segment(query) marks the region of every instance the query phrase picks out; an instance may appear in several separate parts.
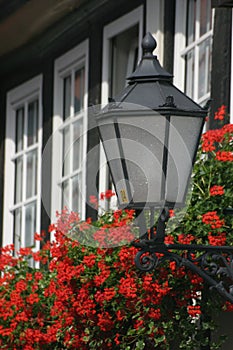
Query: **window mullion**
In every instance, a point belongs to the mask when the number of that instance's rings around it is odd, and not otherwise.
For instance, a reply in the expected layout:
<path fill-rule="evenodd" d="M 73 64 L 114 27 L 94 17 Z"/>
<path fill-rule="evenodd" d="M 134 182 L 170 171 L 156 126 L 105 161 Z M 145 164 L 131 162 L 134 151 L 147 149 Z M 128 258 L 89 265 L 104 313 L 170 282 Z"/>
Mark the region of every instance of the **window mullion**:
<path fill-rule="evenodd" d="M 38 233 L 40 229 L 40 225 L 41 201 L 41 178 L 42 176 L 41 171 L 42 167 L 41 164 L 42 160 L 41 156 L 42 150 L 42 130 L 40 126 L 42 125 L 41 105 L 39 95 L 38 98 L 38 128 L 37 132 L 38 136 L 37 157 L 37 167 L 36 171 L 37 175 L 36 192 L 36 229 Z"/>
<path fill-rule="evenodd" d="M 73 144 L 73 124 L 70 124 L 70 156 L 69 163 L 70 161 L 69 168 L 70 166 L 69 181 L 69 206 L 72 207 L 72 182 L 73 164 L 73 151 L 74 153 Z"/>
<path fill-rule="evenodd" d="M 199 77 L 199 47 L 198 43 L 200 36 L 200 0 L 197 0 L 196 3 L 196 14 L 195 33 L 195 45 L 196 43 L 194 50 L 194 95 L 193 97 L 196 102 L 198 99 L 198 95 Z"/>
<path fill-rule="evenodd" d="M 71 99 L 70 114 L 71 118 L 74 117 L 75 112 L 74 105 L 74 93 L 75 77 L 75 73 L 74 68 L 71 73 Z"/>
<path fill-rule="evenodd" d="M 207 32 L 195 41 L 190 44 L 183 49 L 180 53 L 181 56 L 184 56 L 186 54 L 197 45 L 200 44 L 207 39 L 213 35 L 213 31 L 212 30 Z"/>
<path fill-rule="evenodd" d="M 21 150 L 23 151 L 20 151 L 14 154 L 11 158 L 12 162 L 13 161 L 20 157 L 21 156 L 23 156 L 25 152 L 25 150 Z M 35 144 L 34 144 L 27 148 L 27 153 L 34 150 L 38 149 L 38 143 L 37 143 Z M 27 136 L 25 139 L 27 140 Z"/>
<path fill-rule="evenodd" d="M 194 94 L 193 98 L 196 102 L 198 100 L 198 96 L 199 78 L 199 46 L 197 45 L 194 50 Z"/>
<path fill-rule="evenodd" d="M 202 0 L 197 0 L 196 3 L 196 16 L 195 33 L 195 41 L 197 41 L 200 37 L 200 24 L 201 16 L 200 9 L 201 11 L 201 6 L 200 1 Z"/>
<path fill-rule="evenodd" d="M 26 151 L 27 147 L 28 131 L 28 102 L 25 102 L 24 107 L 24 116 L 25 114 L 24 123 L 24 127 L 23 146 L 23 165 L 22 184 L 22 205 L 21 232 L 21 246 L 25 246 L 25 225 L 26 227 L 25 218 L 26 220 L 25 215 L 26 210 L 25 206 L 26 196 L 27 173 L 27 155 Z"/>
<path fill-rule="evenodd" d="M 25 203 L 22 203 L 21 210 L 22 214 L 21 219 L 21 246 L 25 246 L 25 224 L 26 226 L 25 219 L 25 211 L 26 213 Z M 25 179 L 25 176 L 24 177 Z"/>
<path fill-rule="evenodd" d="M 79 175 L 82 173 L 82 170 L 80 166 L 78 169 L 76 169 L 67 175 L 62 177 L 57 183 L 58 186 L 61 186 L 62 183 L 68 180 L 69 180 L 69 178 L 74 176 Z"/>
<path fill-rule="evenodd" d="M 197 102 L 201 105 L 202 103 L 208 99 L 209 99 L 210 95 L 209 91 L 208 93 L 205 94 L 199 98 Z"/>
<path fill-rule="evenodd" d="M 69 196 L 68 201 L 68 205 L 69 209 L 73 210 L 72 209 L 72 177 L 69 177 L 68 182 L 68 189 L 69 193 L 68 196 Z"/>
<path fill-rule="evenodd" d="M 204 86 L 204 92 L 206 93 L 208 90 L 208 73 L 209 63 L 210 51 L 210 47 L 209 44 L 206 48 L 205 63 L 205 67 L 207 71 L 204 76 L 205 77 Z"/>
<path fill-rule="evenodd" d="M 28 104 L 29 103 L 25 102 L 25 116 L 24 131 L 24 135 L 23 140 L 24 138 L 23 145 L 23 184 L 22 199 L 23 203 L 26 199 L 26 192 L 27 174 L 27 150 L 28 132 Z"/>
<path fill-rule="evenodd" d="M 73 162 L 74 144 L 73 140 L 74 136 L 74 127 L 72 121 L 69 127 L 70 129 L 70 139 L 69 148 L 70 146 L 69 153 L 70 151 L 69 166 L 70 170 L 69 177 L 69 207 L 72 208 L 73 187 L 73 180 L 72 176 L 73 170 Z M 75 98 L 74 94 L 75 88 L 75 71 L 73 68 L 71 75 L 71 115 L 72 119 L 74 118 L 75 114 Z"/>
<path fill-rule="evenodd" d="M 10 212 L 12 212 L 18 209 L 23 207 L 23 205 L 25 206 L 37 200 L 37 196 L 33 196 L 23 202 L 18 202 L 20 203 L 14 204 L 10 209 L 9 207 Z"/>
<path fill-rule="evenodd" d="M 64 129 L 74 122 L 74 121 L 78 121 L 83 119 L 85 114 L 84 111 L 80 111 L 77 116 L 76 114 L 72 119 L 70 118 L 69 118 L 62 123 L 63 124 L 58 127 L 58 131 L 62 133 Z"/>
<path fill-rule="evenodd" d="M 81 105 L 80 111 L 84 110 L 85 93 L 85 80 L 86 68 L 82 68 L 81 73 L 81 99 L 82 104 Z"/>

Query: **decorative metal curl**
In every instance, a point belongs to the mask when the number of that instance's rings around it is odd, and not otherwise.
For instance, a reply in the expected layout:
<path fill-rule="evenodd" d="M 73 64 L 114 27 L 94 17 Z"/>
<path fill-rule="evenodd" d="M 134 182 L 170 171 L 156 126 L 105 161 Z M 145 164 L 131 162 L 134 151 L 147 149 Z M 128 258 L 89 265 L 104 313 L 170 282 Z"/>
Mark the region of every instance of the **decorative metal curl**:
<path fill-rule="evenodd" d="M 151 271 L 166 261 L 175 261 L 178 266 L 185 266 L 201 277 L 208 284 L 210 289 L 214 289 L 225 299 L 232 303 L 233 303 L 233 246 L 215 246 L 191 244 L 164 244 L 165 232 L 165 222 L 168 218 L 164 210 L 158 222 L 156 235 L 150 235 L 149 239 L 143 239 L 138 242 L 131 243 L 140 250 L 136 253 L 135 262 L 136 266 L 142 271 Z"/>
<path fill-rule="evenodd" d="M 146 252 L 143 250 L 139 251 L 136 255 L 135 259 L 135 263 L 136 267 L 143 271 L 147 272 L 151 271 L 156 268 L 161 264 L 162 264 L 167 260 L 171 261 L 175 261 L 178 266 L 182 266 L 182 258 L 179 256 L 166 251 L 162 252 L 160 246 L 159 253 L 161 254 L 151 253 Z"/>
<path fill-rule="evenodd" d="M 135 263 L 137 267 L 138 268 L 142 271 L 147 272 L 151 271 L 158 266 L 159 262 L 159 260 L 156 254 L 152 253 L 149 255 L 143 251 L 139 251 L 136 255 L 135 259 Z"/>

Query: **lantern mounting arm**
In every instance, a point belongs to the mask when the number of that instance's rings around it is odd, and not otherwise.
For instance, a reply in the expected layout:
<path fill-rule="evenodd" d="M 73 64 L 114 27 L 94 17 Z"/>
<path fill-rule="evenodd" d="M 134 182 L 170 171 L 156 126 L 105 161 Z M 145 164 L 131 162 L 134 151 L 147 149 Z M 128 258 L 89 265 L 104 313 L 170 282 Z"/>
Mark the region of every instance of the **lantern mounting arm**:
<path fill-rule="evenodd" d="M 164 244 L 166 220 L 168 220 L 168 209 L 163 209 L 158 220 L 156 234 L 151 235 L 152 230 L 150 230 L 150 234 L 147 238 L 131 244 L 139 249 L 138 253 L 136 254 L 135 261 L 137 268 L 144 272 L 153 270 L 157 268 L 166 261 L 176 263 L 176 268 L 184 266 L 200 276 L 209 286 L 210 290 L 214 289 L 226 300 L 233 303 L 233 246 L 217 246 L 193 244 Z"/>

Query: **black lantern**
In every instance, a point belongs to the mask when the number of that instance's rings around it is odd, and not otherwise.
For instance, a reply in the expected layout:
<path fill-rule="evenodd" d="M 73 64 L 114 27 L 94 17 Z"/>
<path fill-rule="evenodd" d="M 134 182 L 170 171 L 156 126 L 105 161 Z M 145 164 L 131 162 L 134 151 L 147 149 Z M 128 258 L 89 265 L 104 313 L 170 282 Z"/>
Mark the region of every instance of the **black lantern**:
<path fill-rule="evenodd" d="M 185 266 L 201 276 L 211 287 L 216 289 L 223 297 L 233 303 L 233 247 L 224 246 L 211 246 L 192 244 L 164 244 L 166 222 L 169 217 L 169 209 L 184 206 L 188 186 L 208 107 L 201 107 L 172 84 L 172 76 L 162 68 L 157 59 L 152 53 L 156 46 L 156 42 L 149 32 L 142 41 L 143 57 L 135 71 L 128 79 L 128 85 L 119 96 L 110 99 L 109 103 L 97 116 L 97 123 L 117 195 L 120 207 L 134 208 L 142 212 L 144 208 L 150 208 L 151 229 L 149 235 L 146 229 L 141 229 L 142 236 L 140 240 L 132 244 L 140 249 L 135 259 L 136 266 L 143 271 L 149 271 L 157 267 L 166 260 L 173 260 L 179 265 Z M 154 235 L 154 211 L 156 207 L 161 210 L 157 224 L 156 235 Z M 228 213 L 232 215 L 232 209 L 228 209 Z"/>
<path fill-rule="evenodd" d="M 206 115 L 206 110 L 201 107 L 179 90 L 172 83 L 172 75 L 164 70 L 157 59 L 152 53 L 156 46 L 156 42 L 149 32 L 142 41 L 143 57 L 135 72 L 128 78 L 129 82 L 127 86 L 120 95 L 111 100 L 98 116 L 98 126 L 120 206 L 135 208 L 155 207 L 155 208 L 180 206 L 184 205 L 187 188 Z"/>

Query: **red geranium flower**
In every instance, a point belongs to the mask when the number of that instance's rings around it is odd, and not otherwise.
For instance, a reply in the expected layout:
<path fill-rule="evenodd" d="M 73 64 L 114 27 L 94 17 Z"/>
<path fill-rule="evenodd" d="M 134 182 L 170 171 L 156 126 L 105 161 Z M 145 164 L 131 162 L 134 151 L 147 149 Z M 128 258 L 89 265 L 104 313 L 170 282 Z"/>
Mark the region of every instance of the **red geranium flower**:
<path fill-rule="evenodd" d="M 223 195 L 224 194 L 224 190 L 223 186 L 215 185 L 211 187 L 210 190 L 210 196 L 212 196 Z"/>

